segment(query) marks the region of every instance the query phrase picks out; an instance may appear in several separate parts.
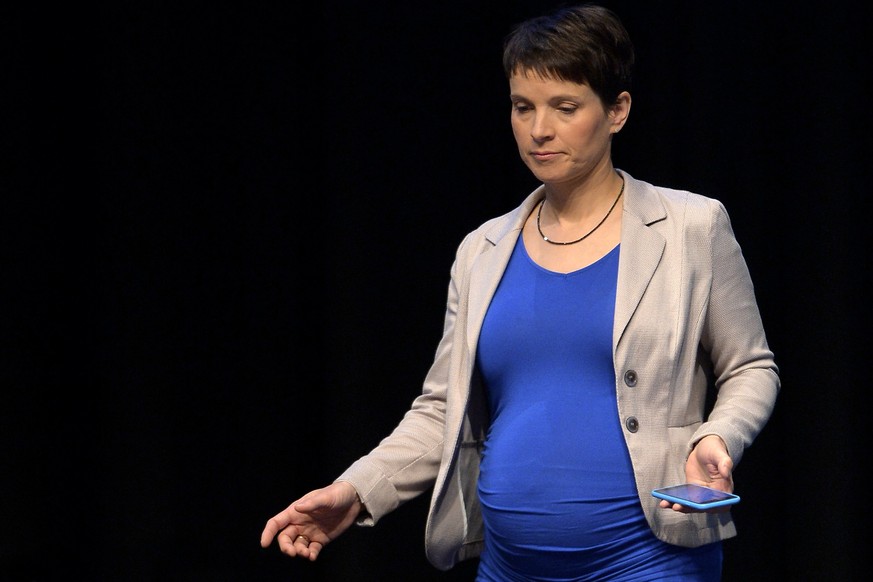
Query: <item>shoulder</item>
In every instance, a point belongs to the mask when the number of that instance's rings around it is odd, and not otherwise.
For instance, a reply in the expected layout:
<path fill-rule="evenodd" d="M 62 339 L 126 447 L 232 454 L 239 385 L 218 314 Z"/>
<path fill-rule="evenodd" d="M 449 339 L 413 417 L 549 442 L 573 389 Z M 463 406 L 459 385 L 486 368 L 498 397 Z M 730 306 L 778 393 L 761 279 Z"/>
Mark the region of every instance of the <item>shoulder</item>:
<path fill-rule="evenodd" d="M 622 171 L 626 184 L 627 197 L 625 203 L 625 211 L 639 218 L 644 224 L 653 225 L 663 222 L 682 224 L 687 227 L 692 225 L 714 227 L 717 223 L 729 223 L 726 209 L 721 201 L 715 198 L 688 190 L 656 185 L 637 179 Z"/>
<path fill-rule="evenodd" d="M 643 204 L 651 204 L 657 201 L 671 209 L 691 207 L 711 210 L 715 208 L 724 207 L 718 199 L 684 189 L 680 189 L 652 184 L 643 180 L 636 179 L 626 172 L 620 171 L 626 181 L 626 188 L 628 199 L 631 203 L 636 202 Z"/>
<path fill-rule="evenodd" d="M 466 235 L 459 246 L 459 253 L 468 252 L 480 252 L 485 249 L 493 247 L 509 236 L 516 238 L 526 219 L 535 206 L 543 196 L 542 187 L 539 187 L 532 192 L 517 206 L 504 214 L 488 219 Z"/>

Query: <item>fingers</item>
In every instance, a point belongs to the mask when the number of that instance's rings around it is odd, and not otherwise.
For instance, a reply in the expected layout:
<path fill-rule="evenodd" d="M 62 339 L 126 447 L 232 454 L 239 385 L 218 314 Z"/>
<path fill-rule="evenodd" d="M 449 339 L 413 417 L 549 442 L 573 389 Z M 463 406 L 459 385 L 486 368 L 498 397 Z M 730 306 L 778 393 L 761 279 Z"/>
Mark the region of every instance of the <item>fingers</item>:
<path fill-rule="evenodd" d="M 699 512 L 700 511 L 693 508 L 687 507 L 678 503 L 672 503 L 666 500 L 661 500 L 659 503 L 659 507 L 665 509 L 670 509 L 673 511 L 686 514 Z"/>
<path fill-rule="evenodd" d="M 316 560 L 323 546 L 320 542 L 311 540 L 309 537 L 303 534 L 297 533 L 297 528 L 291 527 L 279 534 L 278 539 L 279 548 L 282 552 L 291 557 L 300 557 L 312 561 Z"/>
<path fill-rule="evenodd" d="M 290 526 L 291 523 L 297 521 L 297 514 L 292 505 L 268 520 L 262 533 L 260 543 L 262 547 L 267 548 L 280 531 Z"/>
<path fill-rule="evenodd" d="M 261 535 L 260 543 L 262 547 L 267 548 L 275 538 L 281 552 L 292 557 L 300 557 L 314 561 L 327 543 L 347 529 L 354 519 L 357 509 L 354 502 L 358 497 L 352 486 L 345 484 L 333 484 L 328 487 L 311 491 L 268 521 Z"/>
<path fill-rule="evenodd" d="M 260 545 L 264 548 L 268 548 L 277 533 L 283 526 L 278 522 L 276 517 L 272 517 L 267 523 L 262 533 L 260 540 Z"/>
<path fill-rule="evenodd" d="M 314 541 L 311 534 L 307 535 L 303 532 L 309 529 L 302 522 L 300 513 L 294 507 L 300 503 L 317 507 L 319 502 L 310 500 L 295 502 L 284 511 L 269 519 L 261 535 L 260 546 L 267 549 L 276 538 L 280 551 L 291 557 L 300 557 L 314 561 L 318 556 L 324 545 L 323 541 Z M 316 525 L 310 523 L 310 527 Z"/>

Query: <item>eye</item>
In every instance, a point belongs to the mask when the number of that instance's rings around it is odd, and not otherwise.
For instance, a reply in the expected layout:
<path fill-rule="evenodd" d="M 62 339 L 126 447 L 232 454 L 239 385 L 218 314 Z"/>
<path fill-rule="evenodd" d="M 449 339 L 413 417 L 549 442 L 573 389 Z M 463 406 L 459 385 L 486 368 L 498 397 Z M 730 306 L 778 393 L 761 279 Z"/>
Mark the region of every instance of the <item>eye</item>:
<path fill-rule="evenodd" d="M 557 107 L 558 111 L 564 114 L 570 115 L 576 112 L 579 108 L 574 105 L 562 105 Z"/>
<path fill-rule="evenodd" d="M 527 103 L 521 102 L 513 102 L 512 107 L 513 111 L 520 113 L 524 113 L 529 111 L 532 109 Z"/>

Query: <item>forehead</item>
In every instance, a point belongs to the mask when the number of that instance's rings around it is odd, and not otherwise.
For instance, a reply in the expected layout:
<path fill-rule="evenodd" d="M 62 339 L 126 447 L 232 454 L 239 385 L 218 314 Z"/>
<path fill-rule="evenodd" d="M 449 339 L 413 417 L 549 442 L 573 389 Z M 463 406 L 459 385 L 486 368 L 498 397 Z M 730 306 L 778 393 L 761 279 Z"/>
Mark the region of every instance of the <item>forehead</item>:
<path fill-rule="evenodd" d="M 548 98 L 556 96 L 573 96 L 584 98 L 594 95 L 593 90 L 586 84 L 581 84 L 571 81 L 567 81 L 541 75 L 531 71 L 514 73 L 509 79 L 510 91 L 512 95 L 530 98 Z"/>

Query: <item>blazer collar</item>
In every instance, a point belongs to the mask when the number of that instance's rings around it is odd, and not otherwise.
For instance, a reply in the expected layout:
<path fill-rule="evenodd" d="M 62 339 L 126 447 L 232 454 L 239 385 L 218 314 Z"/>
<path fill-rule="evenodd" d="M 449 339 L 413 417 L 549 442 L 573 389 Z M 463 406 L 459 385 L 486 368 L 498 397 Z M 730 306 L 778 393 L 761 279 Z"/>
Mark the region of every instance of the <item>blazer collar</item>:
<path fill-rule="evenodd" d="M 635 223 L 647 226 L 666 218 L 666 210 L 660 199 L 656 194 L 652 185 L 634 178 L 624 170 L 616 169 L 625 181 L 625 186 L 623 208 L 623 228 L 629 215 Z M 541 185 L 528 195 L 519 207 L 495 221 L 485 233 L 485 237 L 494 245 L 498 245 L 502 239 L 511 234 L 514 242 L 526 219 L 545 195 L 545 187 Z"/>
<path fill-rule="evenodd" d="M 666 210 L 655 190 L 651 184 L 635 179 L 623 170 L 616 169 L 625 181 L 625 198 L 623 206 L 624 217 L 623 228 L 629 215 L 642 225 L 649 225 L 666 218 Z"/>

